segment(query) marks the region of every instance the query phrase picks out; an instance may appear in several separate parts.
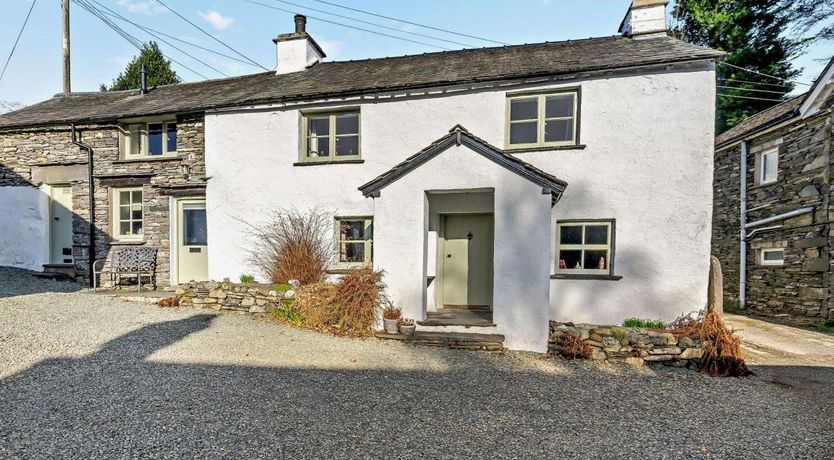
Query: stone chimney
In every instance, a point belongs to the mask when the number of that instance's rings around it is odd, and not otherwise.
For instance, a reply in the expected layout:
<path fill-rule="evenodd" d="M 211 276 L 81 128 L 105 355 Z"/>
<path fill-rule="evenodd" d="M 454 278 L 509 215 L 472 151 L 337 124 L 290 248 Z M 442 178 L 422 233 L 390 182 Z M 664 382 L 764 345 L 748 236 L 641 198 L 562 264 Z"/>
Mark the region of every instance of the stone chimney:
<path fill-rule="evenodd" d="M 275 70 L 276 74 L 282 74 L 302 71 L 318 63 L 326 56 L 321 48 L 306 31 L 306 17 L 302 15 L 295 15 L 294 19 L 295 27 L 295 32 L 278 35 L 273 41 L 276 45 L 277 57 L 277 65 Z"/>
<path fill-rule="evenodd" d="M 666 15 L 665 11 L 668 0 L 633 0 L 619 28 L 619 32 L 625 36 L 637 39 L 642 38 L 651 38 L 667 36 Z"/>

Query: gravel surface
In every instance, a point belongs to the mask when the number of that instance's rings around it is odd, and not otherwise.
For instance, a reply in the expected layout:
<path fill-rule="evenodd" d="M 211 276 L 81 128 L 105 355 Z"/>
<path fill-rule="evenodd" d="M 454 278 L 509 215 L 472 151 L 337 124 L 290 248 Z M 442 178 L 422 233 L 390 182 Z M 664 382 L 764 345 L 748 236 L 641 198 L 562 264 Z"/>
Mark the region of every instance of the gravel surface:
<path fill-rule="evenodd" d="M 799 386 L 790 379 L 775 380 L 773 370 L 758 366 L 759 376 L 743 379 L 710 378 L 692 372 L 665 368 L 634 370 L 625 367 L 575 363 L 523 353 L 491 354 L 417 347 L 392 342 L 337 338 L 232 314 L 195 309 L 169 309 L 83 292 L 54 292 L 62 287 L 32 279 L 21 271 L 0 269 L 0 458 L 317 458 L 321 457 L 402 458 L 428 457 L 553 458 L 831 458 L 834 435 L 831 368 L 805 367 L 798 372 L 809 377 Z"/>

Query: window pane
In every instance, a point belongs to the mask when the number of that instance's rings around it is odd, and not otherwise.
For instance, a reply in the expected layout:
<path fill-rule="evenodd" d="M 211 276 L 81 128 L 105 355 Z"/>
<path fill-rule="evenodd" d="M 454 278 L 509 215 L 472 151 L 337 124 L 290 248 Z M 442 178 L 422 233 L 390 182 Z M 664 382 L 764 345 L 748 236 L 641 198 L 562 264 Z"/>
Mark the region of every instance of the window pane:
<path fill-rule="evenodd" d="M 148 144 L 148 155 L 162 155 L 162 123 L 148 124 L 147 140 Z"/>
<path fill-rule="evenodd" d="M 206 213 L 206 209 L 187 209 L 183 211 L 184 229 L 184 245 L 207 245 L 207 234 Z"/>
<path fill-rule="evenodd" d="M 512 123 L 510 126 L 510 144 L 518 144 L 537 143 L 537 122 Z"/>
<path fill-rule="evenodd" d="M 130 226 L 130 222 L 128 221 L 123 221 L 125 222 L 120 222 L 119 227 L 119 235 L 130 235 L 131 233 Z"/>
<path fill-rule="evenodd" d="M 168 152 L 175 152 L 177 149 L 177 123 L 167 123 L 167 143 L 166 147 Z"/>
<path fill-rule="evenodd" d="M 585 244 L 608 244 L 608 227 L 604 225 L 587 225 L 585 228 Z"/>
<path fill-rule="evenodd" d="M 135 204 L 141 204 L 142 202 L 142 191 L 136 190 L 137 191 L 132 191 L 132 203 Z M 127 204 L 125 201 L 123 204 Z"/>
<path fill-rule="evenodd" d="M 521 120 L 534 120 L 538 118 L 538 101 L 535 97 L 531 99 L 515 99 L 511 100 L 510 115 L 510 121 Z"/>
<path fill-rule="evenodd" d="M 119 219 L 122 220 L 129 220 L 130 218 L 130 207 L 128 206 L 120 206 L 119 209 Z"/>
<path fill-rule="evenodd" d="M 582 251 L 580 250 L 562 250 L 559 254 L 559 269 L 573 269 L 582 268 L 580 263 Z"/>
<path fill-rule="evenodd" d="M 359 136 L 341 136 L 336 138 L 336 156 L 342 156 L 359 155 Z"/>
<path fill-rule="evenodd" d="M 365 242 L 360 242 L 358 243 L 341 243 L 340 262 L 364 262 L 365 258 Z"/>
<path fill-rule="evenodd" d="M 545 118 L 568 117 L 572 117 L 574 108 L 574 95 L 570 94 L 568 95 L 550 96 L 546 98 L 545 114 Z"/>
<path fill-rule="evenodd" d="M 329 135 L 329 117 L 322 117 L 318 118 L 308 118 L 308 135 Z"/>
<path fill-rule="evenodd" d="M 348 114 L 346 115 L 342 115 L 336 116 L 336 134 L 359 134 L 359 118 L 358 114 Z"/>
<path fill-rule="evenodd" d="M 570 226 L 560 226 L 560 244 L 582 244 L 582 225 Z"/>
<path fill-rule="evenodd" d="M 782 261 L 784 258 L 784 252 L 782 251 L 764 251 L 763 254 L 763 260 L 768 261 Z"/>
<path fill-rule="evenodd" d="M 309 146 L 308 155 L 312 157 L 326 157 L 330 156 L 329 145 L 329 137 L 315 137 L 309 139 Z"/>
<path fill-rule="evenodd" d="M 142 225 L 143 225 L 141 221 L 135 221 L 132 223 L 133 231 L 133 235 L 142 235 Z"/>
<path fill-rule="evenodd" d="M 119 204 L 124 205 L 128 205 L 130 202 L 130 192 L 128 191 L 123 191 L 119 192 Z"/>
<path fill-rule="evenodd" d="M 340 222 L 340 240 L 365 240 L 365 220 L 344 220 Z"/>
<path fill-rule="evenodd" d="M 606 250 L 586 250 L 584 254 L 584 269 L 607 269 L 608 258 Z"/>
<path fill-rule="evenodd" d="M 764 154 L 762 164 L 763 172 L 762 177 L 764 181 L 771 181 L 777 179 L 778 158 L 778 154 L 775 152 Z"/>
<path fill-rule="evenodd" d="M 138 209 L 134 207 L 131 213 L 131 218 L 135 220 L 141 220 L 142 218 L 142 210 L 140 206 Z"/>
<path fill-rule="evenodd" d="M 553 120 L 545 122 L 545 142 L 556 142 L 573 140 L 573 119 L 568 119 L 566 120 Z"/>

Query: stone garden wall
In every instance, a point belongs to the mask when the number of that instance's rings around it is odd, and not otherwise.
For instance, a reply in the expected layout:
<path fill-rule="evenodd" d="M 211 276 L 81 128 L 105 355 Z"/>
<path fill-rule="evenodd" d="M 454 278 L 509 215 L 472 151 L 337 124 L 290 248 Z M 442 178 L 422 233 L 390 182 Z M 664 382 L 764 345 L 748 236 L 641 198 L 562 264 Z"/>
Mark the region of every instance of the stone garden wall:
<path fill-rule="evenodd" d="M 263 313 L 271 311 L 279 307 L 281 300 L 292 296 L 292 291 L 279 291 L 274 289 L 272 284 L 249 283 L 239 284 L 225 280 L 221 282 L 210 281 L 182 283 L 178 286 L 176 293 L 181 299 L 181 304 L 185 306 L 197 306 L 219 310 L 228 310 L 249 313 Z"/>
<path fill-rule="evenodd" d="M 687 367 L 697 363 L 702 355 L 701 343 L 688 338 L 677 339 L 672 333 L 638 328 L 629 328 L 555 322 L 550 321 L 549 351 L 558 354 L 561 350 L 557 342 L 558 338 L 565 333 L 570 333 L 580 337 L 586 343 L 591 346 L 593 351 L 591 359 L 603 361 L 623 363 L 639 366 L 649 363 L 661 363 L 681 367 Z"/>

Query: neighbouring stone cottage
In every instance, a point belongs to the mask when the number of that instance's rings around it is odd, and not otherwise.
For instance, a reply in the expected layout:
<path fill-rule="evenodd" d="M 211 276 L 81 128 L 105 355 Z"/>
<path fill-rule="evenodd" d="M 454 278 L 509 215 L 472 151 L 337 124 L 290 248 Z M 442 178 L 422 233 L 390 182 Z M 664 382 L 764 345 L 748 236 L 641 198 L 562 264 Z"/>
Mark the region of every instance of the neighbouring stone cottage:
<path fill-rule="evenodd" d="M 834 106 L 834 58 L 818 78 L 810 91 L 755 115 L 717 137 L 715 155 L 714 204 L 712 238 L 713 253 L 721 260 L 724 277 L 725 304 L 739 306 L 745 311 L 798 325 L 818 325 L 827 318 L 834 318 L 834 307 L 831 274 L 834 261 L 831 257 L 834 236 L 831 223 L 832 215 L 832 110 Z M 740 260 L 743 251 L 746 258 Z"/>

